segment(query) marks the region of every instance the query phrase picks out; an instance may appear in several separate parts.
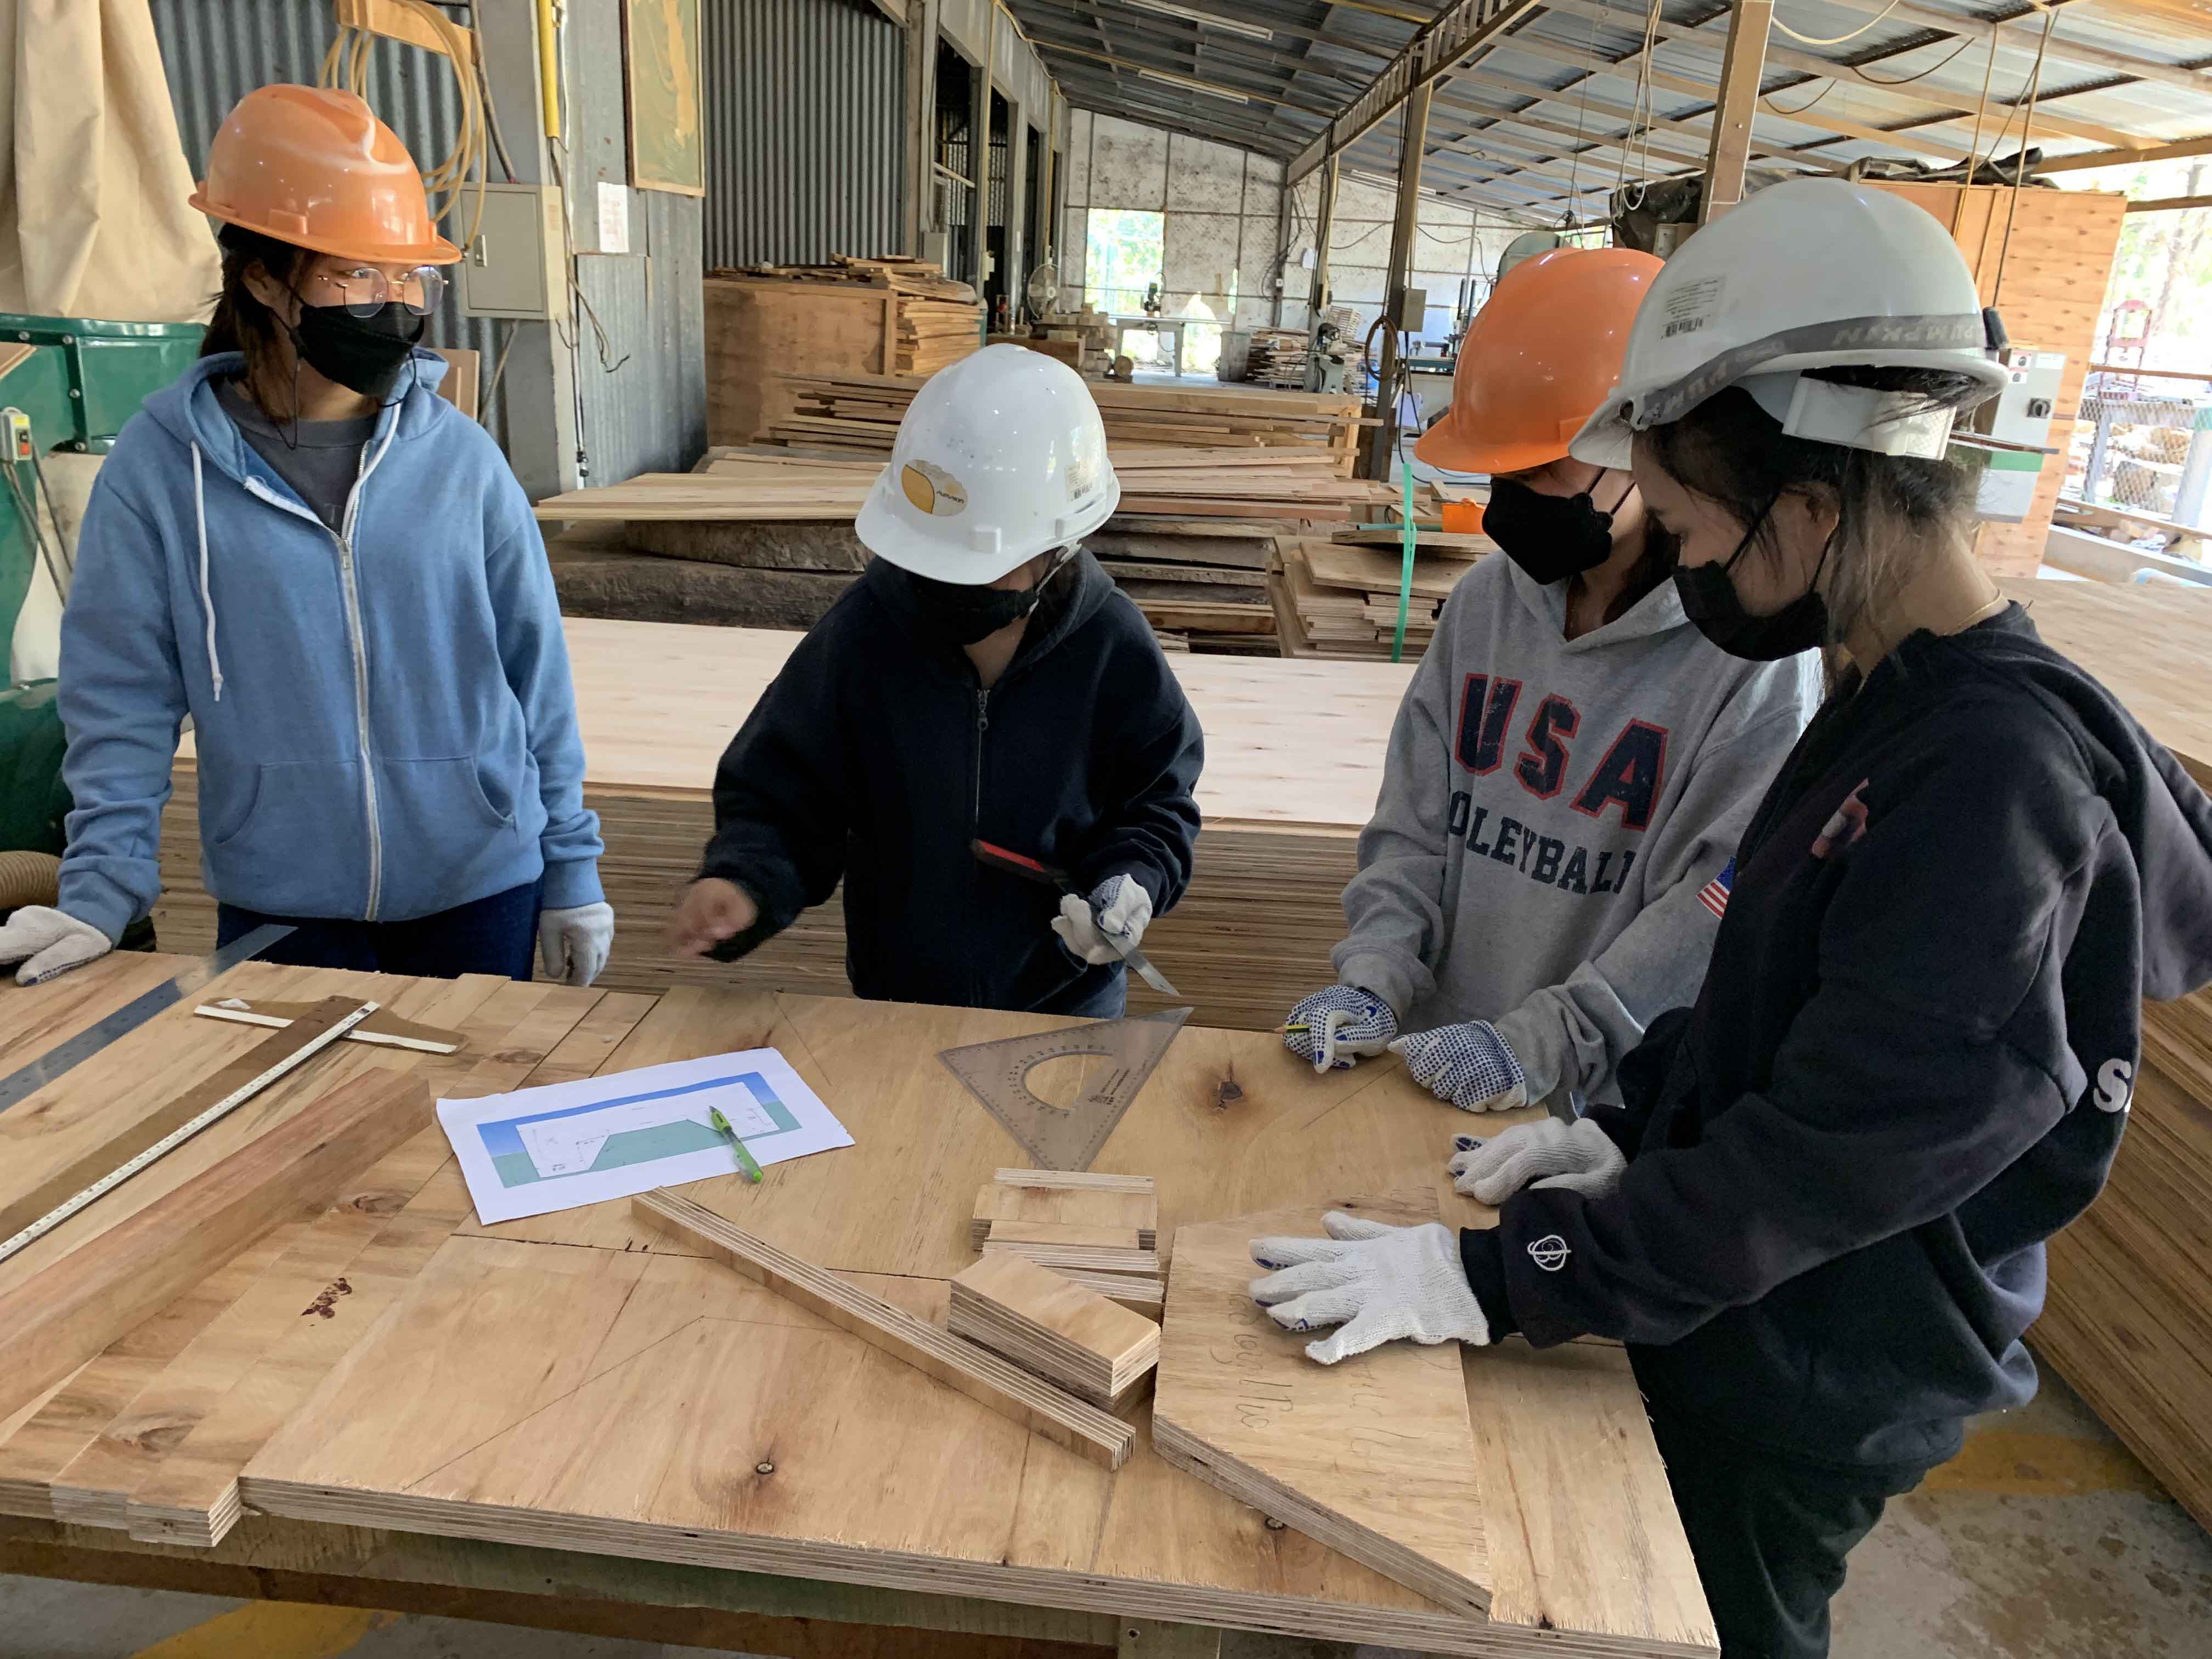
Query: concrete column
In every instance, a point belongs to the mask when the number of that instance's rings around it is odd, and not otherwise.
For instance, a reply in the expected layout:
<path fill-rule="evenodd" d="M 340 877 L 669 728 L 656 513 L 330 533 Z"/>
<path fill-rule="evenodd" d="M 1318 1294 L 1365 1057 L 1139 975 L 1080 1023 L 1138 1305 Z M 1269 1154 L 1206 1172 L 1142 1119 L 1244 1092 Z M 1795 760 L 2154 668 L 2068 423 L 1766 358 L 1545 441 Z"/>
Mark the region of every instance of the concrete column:
<path fill-rule="evenodd" d="M 906 25 L 907 181 L 902 217 L 902 252 L 910 257 L 920 255 L 922 231 L 942 228 L 934 222 L 933 162 L 935 138 L 936 58 L 939 0 L 908 0 Z"/>

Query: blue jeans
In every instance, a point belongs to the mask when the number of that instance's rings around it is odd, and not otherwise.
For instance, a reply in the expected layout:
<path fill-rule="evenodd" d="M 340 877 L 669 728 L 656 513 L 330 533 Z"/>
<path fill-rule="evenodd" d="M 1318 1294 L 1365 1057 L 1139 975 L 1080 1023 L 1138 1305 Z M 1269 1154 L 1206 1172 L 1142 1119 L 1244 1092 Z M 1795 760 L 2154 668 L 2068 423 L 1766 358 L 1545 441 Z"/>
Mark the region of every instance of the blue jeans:
<path fill-rule="evenodd" d="M 467 974 L 489 974 L 526 981 L 533 976 L 542 879 L 430 915 L 404 921 L 380 922 L 269 915 L 224 903 L 218 907 L 218 948 L 268 923 L 289 925 L 295 930 L 264 951 L 258 959 L 278 964 L 375 971 L 405 976 L 450 978 Z"/>

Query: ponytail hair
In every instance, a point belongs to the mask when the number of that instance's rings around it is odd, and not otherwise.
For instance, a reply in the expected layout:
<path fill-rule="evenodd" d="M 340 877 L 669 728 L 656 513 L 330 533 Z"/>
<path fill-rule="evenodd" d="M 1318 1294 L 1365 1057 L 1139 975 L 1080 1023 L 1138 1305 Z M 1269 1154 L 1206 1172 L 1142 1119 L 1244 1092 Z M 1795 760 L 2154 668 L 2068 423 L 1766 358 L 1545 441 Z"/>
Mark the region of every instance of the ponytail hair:
<path fill-rule="evenodd" d="M 257 264 L 276 283 L 291 289 L 302 268 L 314 257 L 307 249 L 227 223 L 218 231 L 217 240 L 222 252 L 221 285 L 203 342 L 201 356 L 235 350 L 245 354 L 249 383 L 270 367 L 283 330 L 281 320 L 246 287 L 246 276 Z"/>

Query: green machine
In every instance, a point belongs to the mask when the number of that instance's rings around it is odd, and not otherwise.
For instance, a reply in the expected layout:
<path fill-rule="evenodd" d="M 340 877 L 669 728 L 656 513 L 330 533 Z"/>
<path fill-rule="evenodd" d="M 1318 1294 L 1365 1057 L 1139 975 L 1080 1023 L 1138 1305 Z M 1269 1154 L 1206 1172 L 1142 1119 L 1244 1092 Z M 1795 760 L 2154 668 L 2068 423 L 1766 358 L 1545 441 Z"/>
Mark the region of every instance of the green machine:
<path fill-rule="evenodd" d="M 7 487 L 0 491 L 0 649 L 11 648 L 36 567 L 43 564 L 65 599 L 72 567 L 56 502 L 46 484 L 45 459 L 56 454 L 103 454 L 148 395 L 174 380 L 198 354 L 203 329 L 196 325 L 130 323 L 0 313 L 0 466 Z M 18 851 L 56 854 L 63 850 L 62 820 L 70 805 L 59 773 L 64 744 L 52 679 L 8 684 L 0 694 L 0 854 Z"/>

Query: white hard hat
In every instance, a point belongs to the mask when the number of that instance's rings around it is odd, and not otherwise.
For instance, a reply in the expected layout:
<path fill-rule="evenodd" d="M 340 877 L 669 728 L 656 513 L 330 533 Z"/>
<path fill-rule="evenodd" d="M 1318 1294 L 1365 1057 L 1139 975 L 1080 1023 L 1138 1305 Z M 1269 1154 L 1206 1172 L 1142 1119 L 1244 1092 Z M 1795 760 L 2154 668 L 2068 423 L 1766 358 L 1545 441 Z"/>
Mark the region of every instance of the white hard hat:
<path fill-rule="evenodd" d="M 1740 384 L 1793 436 L 1892 454 L 1942 455 L 1955 411 L 1926 412 L 1919 398 L 1805 379 L 1804 370 L 1842 367 L 1905 367 L 1965 373 L 1995 393 L 2007 380 L 1972 274 L 1948 234 L 1933 216 L 1899 195 L 1838 179 L 1796 179 L 1767 187 L 1690 237 L 1653 281 L 1630 333 L 1620 381 L 1572 441 L 1570 453 L 1586 463 L 1626 469 L 1633 434 L 1677 421 L 1717 392 Z"/>
<path fill-rule="evenodd" d="M 900 425 L 890 463 L 877 479 L 854 523 L 857 538 L 876 555 L 920 576 L 961 585 L 987 585 L 1040 553 L 1075 543 L 1105 522 L 1121 498 L 1099 410 L 1080 377 L 1064 363 L 1020 345 L 988 346 L 937 373 L 915 396 Z"/>

